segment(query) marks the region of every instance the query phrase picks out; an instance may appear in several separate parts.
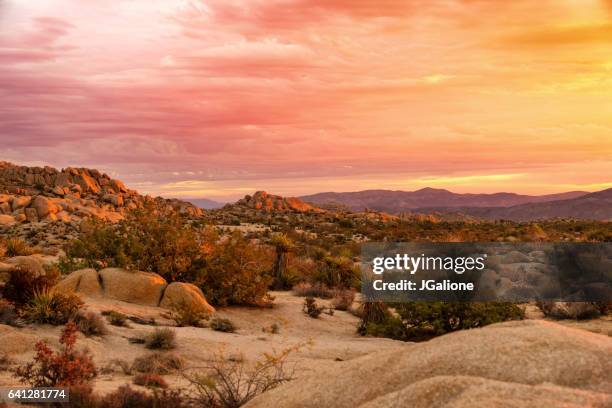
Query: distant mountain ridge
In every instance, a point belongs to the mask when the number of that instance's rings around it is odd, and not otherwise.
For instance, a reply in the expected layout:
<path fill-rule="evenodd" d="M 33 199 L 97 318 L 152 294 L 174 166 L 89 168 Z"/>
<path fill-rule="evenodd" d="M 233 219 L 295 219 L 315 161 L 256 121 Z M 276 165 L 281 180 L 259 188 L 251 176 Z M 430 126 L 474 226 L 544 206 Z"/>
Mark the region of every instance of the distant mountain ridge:
<path fill-rule="evenodd" d="M 370 190 L 342 193 L 327 192 L 298 197 L 303 201 L 317 205 L 328 205 L 333 204 L 345 206 L 354 211 L 361 211 L 365 209 L 370 209 L 392 213 L 399 213 L 424 208 L 508 207 L 531 203 L 539 203 L 578 198 L 590 193 L 582 191 L 574 191 L 563 193 L 538 196 L 524 195 L 503 192 L 491 194 L 458 194 L 444 189 L 424 188 L 416 191 Z"/>
<path fill-rule="evenodd" d="M 188 198 L 183 200 L 190 203 L 199 208 L 207 210 L 216 209 L 223 207 L 226 203 L 224 203 L 204 198 Z"/>
<path fill-rule="evenodd" d="M 603 221 L 612 221 L 612 188 L 584 195 L 573 199 L 559 200 L 535 203 L 530 203 L 508 207 L 499 207 L 479 208 L 477 207 L 436 209 L 439 211 L 451 211 L 491 220 L 500 219 L 505 219 L 515 221 L 527 221 L 544 219 L 559 218 L 589 219 Z"/>

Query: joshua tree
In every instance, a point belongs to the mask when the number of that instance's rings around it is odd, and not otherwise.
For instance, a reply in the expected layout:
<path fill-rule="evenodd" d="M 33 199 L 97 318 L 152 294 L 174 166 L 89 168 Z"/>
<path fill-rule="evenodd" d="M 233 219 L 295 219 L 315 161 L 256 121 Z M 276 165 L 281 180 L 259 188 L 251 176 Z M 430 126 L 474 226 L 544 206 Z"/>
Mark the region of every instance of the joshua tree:
<path fill-rule="evenodd" d="M 287 254 L 294 249 L 294 245 L 290 238 L 289 238 L 284 234 L 277 234 L 272 237 L 271 242 L 275 247 L 276 251 L 276 258 L 273 267 L 273 274 L 275 278 L 273 285 L 273 288 L 278 290 L 285 289 L 285 282 L 283 278 L 287 268 L 288 260 Z"/>

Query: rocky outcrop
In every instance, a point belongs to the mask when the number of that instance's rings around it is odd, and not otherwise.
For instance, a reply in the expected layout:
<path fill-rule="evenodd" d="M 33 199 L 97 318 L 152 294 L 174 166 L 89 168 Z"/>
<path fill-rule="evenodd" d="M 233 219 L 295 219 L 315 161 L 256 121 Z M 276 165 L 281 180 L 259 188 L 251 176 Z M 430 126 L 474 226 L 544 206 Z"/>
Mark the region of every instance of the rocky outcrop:
<path fill-rule="evenodd" d="M 0 229 L 11 235 L 26 239 L 31 245 L 46 244 L 58 245 L 71 238 L 72 233 L 79 228 L 81 221 L 88 218 L 97 218 L 112 222 L 121 221 L 129 210 L 150 207 L 160 212 L 178 212 L 189 217 L 201 217 L 204 211 L 189 203 L 175 199 L 166 199 L 159 197 L 144 196 L 128 188 L 121 182 L 93 169 L 71 167 L 59 170 L 49 167 L 26 167 L 0 161 Z M 62 224 L 70 227 L 57 227 Z"/>
<path fill-rule="evenodd" d="M 174 305 L 183 304 L 213 313 L 215 309 L 207 302 L 201 290 L 194 285 L 188 283 L 174 282 L 168 285 L 165 279 L 158 274 L 138 271 L 130 271 L 118 268 L 107 268 L 98 272 L 93 269 L 85 269 L 74 271 L 59 282 L 56 287 L 60 290 L 76 292 L 84 296 L 99 298 L 103 297 L 146 306 L 159 306 L 165 308 L 170 308 Z"/>
<path fill-rule="evenodd" d="M 204 310 L 210 313 L 214 313 L 215 309 L 207 302 L 201 290 L 196 286 L 192 284 L 179 282 L 173 282 L 166 287 L 160 306 L 169 309 L 176 305 L 176 306 L 180 305 L 192 308 L 194 310 Z"/>
<path fill-rule="evenodd" d="M 289 407 L 418 407 L 441 406 L 465 407 L 474 406 L 579 406 L 606 407 L 612 405 L 611 382 L 609 374 L 612 370 L 612 341 L 610 337 L 543 321 L 521 321 L 496 324 L 479 329 L 465 330 L 445 335 L 423 343 L 411 344 L 394 350 L 377 353 L 346 362 L 339 362 L 283 385 L 256 398 L 245 406 L 252 408 L 276 406 Z"/>
<path fill-rule="evenodd" d="M 123 269 L 115 268 L 108 268 L 100 271 L 99 273 L 105 297 L 137 304 L 153 306 L 158 306 L 161 300 L 163 292 L 167 285 L 166 280 L 157 274 L 138 271 L 127 271 Z"/>
<path fill-rule="evenodd" d="M 311 211 L 322 212 L 322 210 L 304 202 L 297 198 L 290 197 L 286 197 L 270 194 L 264 191 L 257 191 L 253 196 L 248 195 L 234 204 L 236 205 L 266 212 L 307 212 Z"/>
<path fill-rule="evenodd" d="M 127 210 L 141 208 L 148 204 L 152 205 L 160 210 L 174 210 L 190 216 L 201 216 L 204 211 L 186 202 L 174 199 L 166 199 L 140 195 L 136 191 L 127 189 L 121 181 L 113 179 L 95 169 L 77 168 L 70 167 L 60 170 L 49 167 L 33 167 L 19 166 L 0 161 L 0 212 L 2 225 L 18 222 L 62 221 L 64 222 L 75 221 L 88 217 L 96 217 L 115 222 L 121 219 Z"/>

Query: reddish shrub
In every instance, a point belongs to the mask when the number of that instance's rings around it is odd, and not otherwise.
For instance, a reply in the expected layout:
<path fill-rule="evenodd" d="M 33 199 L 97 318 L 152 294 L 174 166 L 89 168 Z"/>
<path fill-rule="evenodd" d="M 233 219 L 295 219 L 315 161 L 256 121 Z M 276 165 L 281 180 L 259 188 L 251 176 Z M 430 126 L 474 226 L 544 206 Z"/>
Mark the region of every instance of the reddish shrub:
<path fill-rule="evenodd" d="M 57 352 L 53 351 L 46 342 L 40 341 L 35 344 L 36 354 L 33 361 L 18 368 L 15 373 L 20 379 L 34 387 L 47 387 L 72 386 L 86 384 L 92 380 L 97 374 L 95 366 L 91 357 L 87 351 L 79 351 L 75 349 L 77 334 L 77 326 L 71 321 L 65 327 L 60 338 L 61 349 Z"/>
<path fill-rule="evenodd" d="M 168 386 L 167 382 L 159 374 L 153 373 L 143 373 L 135 376 L 133 380 L 134 384 L 143 386 L 147 387 L 160 388 L 167 388 Z"/>

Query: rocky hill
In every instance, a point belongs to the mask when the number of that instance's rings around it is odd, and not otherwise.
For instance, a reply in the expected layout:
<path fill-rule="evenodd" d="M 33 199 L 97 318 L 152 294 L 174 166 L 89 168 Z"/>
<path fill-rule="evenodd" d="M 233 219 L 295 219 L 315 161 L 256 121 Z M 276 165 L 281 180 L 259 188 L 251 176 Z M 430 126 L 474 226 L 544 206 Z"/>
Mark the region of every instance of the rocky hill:
<path fill-rule="evenodd" d="M 161 210 L 175 210 L 187 215 L 196 216 L 202 215 L 203 211 L 189 203 L 174 199 L 168 199 L 140 195 L 137 191 L 129 189 L 121 182 L 95 169 L 77 168 L 70 167 L 60 170 L 50 167 L 32 167 L 20 166 L 5 162 L 0 162 L 0 226 L 9 227 L 32 230 L 34 225 L 59 224 L 78 224 L 83 218 L 96 217 L 114 222 L 122 219 L 128 210 L 142 208 L 148 203 Z"/>
<path fill-rule="evenodd" d="M 277 195 L 270 194 L 264 191 L 258 191 L 253 195 L 248 195 L 234 204 L 235 206 L 267 212 L 324 212 L 319 208 L 315 207 L 297 198 L 291 197 L 284 197 Z"/>

